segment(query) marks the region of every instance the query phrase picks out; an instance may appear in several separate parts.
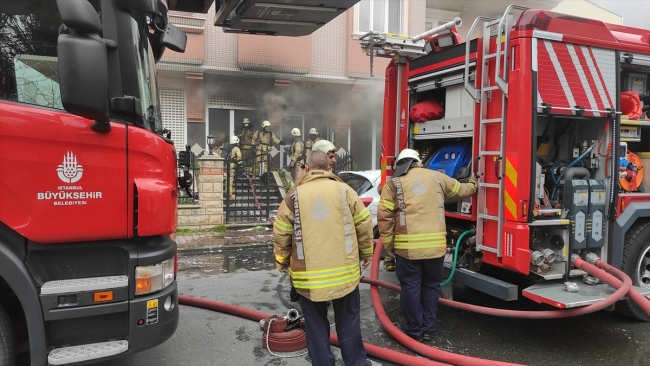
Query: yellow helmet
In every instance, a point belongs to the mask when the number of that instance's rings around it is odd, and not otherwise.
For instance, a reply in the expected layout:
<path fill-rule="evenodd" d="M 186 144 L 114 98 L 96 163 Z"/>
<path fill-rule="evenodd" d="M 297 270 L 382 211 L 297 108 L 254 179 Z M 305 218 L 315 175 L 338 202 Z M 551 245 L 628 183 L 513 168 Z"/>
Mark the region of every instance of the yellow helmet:
<path fill-rule="evenodd" d="M 398 163 L 403 159 L 413 159 L 417 161 L 417 162 L 421 162 L 421 159 L 419 155 L 415 150 L 411 149 L 403 149 L 399 154 L 397 158 L 396 163 Z"/>
<path fill-rule="evenodd" d="M 296 136 L 297 137 L 301 136 L 301 133 L 299 129 L 297 128 L 293 128 L 291 131 L 292 136 Z"/>
<path fill-rule="evenodd" d="M 248 118 L 244 118 L 242 122 L 243 122 L 244 125 L 249 124 L 250 124 L 250 120 Z"/>
<path fill-rule="evenodd" d="M 266 120 L 262 122 L 262 127 L 264 128 L 266 127 L 270 127 L 271 125 L 271 123 L 267 120 Z"/>
<path fill-rule="evenodd" d="M 311 128 L 309 131 L 310 136 L 312 134 L 318 134 L 318 132 L 316 128 Z"/>

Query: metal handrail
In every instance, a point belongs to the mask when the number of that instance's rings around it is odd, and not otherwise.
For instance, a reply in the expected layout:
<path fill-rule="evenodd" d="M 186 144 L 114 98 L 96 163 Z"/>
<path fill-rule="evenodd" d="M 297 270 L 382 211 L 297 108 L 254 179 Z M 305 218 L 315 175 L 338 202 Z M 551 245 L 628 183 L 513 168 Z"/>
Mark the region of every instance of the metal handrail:
<path fill-rule="evenodd" d="M 465 80 L 464 85 L 466 90 L 470 95 L 476 102 L 480 102 L 480 93 L 477 92 L 477 88 L 470 84 L 469 79 L 469 66 L 470 44 L 471 42 L 470 37 L 477 25 L 481 21 L 487 21 L 496 20 L 493 18 L 478 16 L 474 21 L 468 32 L 466 39 L 466 43 L 465 68 L 464 74 L 465 76 Z M 478 66 L 478 59 L 477 64 Z"/>
<path fill-rule="evenodd" d="M 528 7 L 512 4 L 507 7 L 498 26 L 497 37 L 496 54 L 495 77 L 495 82 L 499 87 L 503 93 L 507 96 L 508 92 L 508 63 L 506 62 L 507 52 L 509 51 L 510 35 L 510 20 L 508 16 L 512 9 L 516 9 L 524 11 L 529 9 Z M 505 37 L 505 48 L 502 53 L 501 48 L 501 29 L 504 29 Z M 500 71 L 500 59 L 502 54 L 504 56 L 503 69 L 503 79 L 501 76 Z"/>

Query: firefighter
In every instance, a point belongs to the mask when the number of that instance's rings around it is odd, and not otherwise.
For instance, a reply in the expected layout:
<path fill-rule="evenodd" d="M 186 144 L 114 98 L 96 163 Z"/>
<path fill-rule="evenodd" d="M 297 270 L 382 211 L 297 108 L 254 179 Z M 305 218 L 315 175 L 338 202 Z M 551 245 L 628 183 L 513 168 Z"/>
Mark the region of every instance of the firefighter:
<path fill-rule="evenodd" d="M 229 174 L 229 186 L 230 194 L 231 198 L 235 198 L 234 182 L 235 176 L 242 173 L 242 153 L 239 147 L 240 139 L 236 136 L 232 136 L 230 139 L 231 149 L 230 154 L 230 162 L 228 176 Z"/>
<path fill-rule="evenodd" d="M 305 141 L 305 154 L 309 154 L 312 150 L 314 142 L 315 143 L 318 141 L 322 140 L 316 128 L 311 128 L 309 131 L 309 139 Z"/>
<path fill-rule="evenodd" d="M 304 317 L 307 346 L 312 365 L 334 365 L 335 361 L 329 343 L 330 326 L 327 316 L 327 302 L 331 301 L 343 359 L 346 365 L 360 366 L 368 364 L 360 327 L 360 297 L 358 285 L 360 278 L 360 263 L 363 259 L 363 269 L 367 268 L 371 262 L 373 250 L 372 223 L 369 210 L 365 207 L 354 190 L 328 170 L 328 157 L 322 151 L 314 151 L 307 157 L 305 177 L 287 193 L 278 210 L 273 229 L 275 259 L 277 268 L 282 272 L 288 272 L 297 292 Z"/>
<path fill-rule="evenodd" d="M 268 155 L 272 148 L 273 144 L 282 144 L 281 140 L 277 138 L 275 134 L 270 130 L 271 124 L 267 119 L 262 124 L 262 129 L 255 131 L 252 137 L 253 144 L 256 145 L 256 163 L 252 173 L 255 175 L 261 175 L 269 172 L 269 162 Z M 263 162 L 263 170 L 261 166 Z"/>
<path fill-rule="evenodd" d="M 477 190 L 477 178 L 472 176 L 467 183 L 462 183 L 439 172 L 423 168 L 419 154 L 413 149 L 403 149 L 398 156 L 394 174 L 381 189 L 377 220 L 380 234 L 386 251 L 396 259 L 396 273 L 402 289 L 405 322 L 402 326 L 403 331 L 411 337 L 420 341 L 430 341 L 435 330 L 435 323 L 440 293 L 440 285 L 443 275 L 443 263 L 447 245 L 444 209 L 444 197 L 458 200 L 473 195 Z"/>
<path fill-rule="evenodd" d="M 250 127 L 250 121 L 248 118 L 244 118 L 242 122 L 243 124 L 238 137 L 239 137 L 242 154 L 242 158 L 244 162 L 243 165 L 246 166 L 247 170 L 253 165 L 253 156 L 252 152 L 253 146 L 253 132 Z"/>
<path fill-rule="evenodd" d="M 333 171 L 334 166 L 336 162 L 336 155 L 335 151 L 336 151 L 335 145 L 331 142 L 327 140 L 321 140 L 320 140 L 312 146 L 313 151 L 320 151 L 328 155 L 329 171 Z M 305 171 L 304 167 L 301 167 L 297 174 L 295 182 L 297 184 L 300 180 L 305 175 Z"/>
<path fill-rule="evenodd" d="M 290 152 L 291 164 L 290 162 L 292 180 L 295 182 L 298 174 L 304 163 L 304 142 L 302 141 L 300 129 L 294 127 L 291 131 L 294 141 L 290 148 Z"/>

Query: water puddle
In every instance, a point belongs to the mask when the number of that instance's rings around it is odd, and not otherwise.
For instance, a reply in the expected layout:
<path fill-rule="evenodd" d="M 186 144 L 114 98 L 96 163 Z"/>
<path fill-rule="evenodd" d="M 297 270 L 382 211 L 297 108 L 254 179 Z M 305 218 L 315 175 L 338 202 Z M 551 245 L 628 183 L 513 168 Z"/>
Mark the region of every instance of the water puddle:
<path fill-rule="evenodd" d="M 275 261 L 273 253 L 273 246 L 268 244 L 258 244 L 258 245 L 242 247 L 222 247 L 198 250 L 184 251 L 179 251 L 178 264 L 178 268 L 179 272 L 193 273 L 212 274 L 231 273 L 241 269 L 249 271 L 269 270 L 275 268 Z"/>

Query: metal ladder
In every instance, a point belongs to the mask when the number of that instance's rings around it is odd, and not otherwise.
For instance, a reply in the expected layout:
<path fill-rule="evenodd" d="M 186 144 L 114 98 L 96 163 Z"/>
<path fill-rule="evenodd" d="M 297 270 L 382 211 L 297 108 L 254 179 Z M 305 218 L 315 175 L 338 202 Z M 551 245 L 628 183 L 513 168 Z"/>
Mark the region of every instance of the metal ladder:
<path fill-rule="evenodd" d="M 465 87 L 475 101 L 480 104 L 479 128 L 479 150 L 477 156 L 478 162 L 477 172 L 481 173 L 478 180 L 477 201 L 477 239 L 476 246 L 477 250 L 492 252 L 502 258 L 502 236 L 504 221 L 504 195 L 505 181 L 503 174 L 505 167 L 505 150 L 506 132 L 505 128 L 507 108 L 508 78 L 508 61 L 507 54 L 509 50 L 511 21 L 508 15 L 512 9 L 524 10 L 528 8 L 510 4 L 500 19 L 478 17 L 474 22 L 468 33 L 467 40 L 469 40 L 472 33 L 479 22 L 483 22 L 482 49 L 481 66 L 483 70 L 479 89 L 469 83 L 469 77 L 465 77 Z M 500 131 L 500 144 L 498 150 L 486 150 L 486 127 L 490 124 L 498 124 Z M 491 100 L 492 91 L 501 90 L 501 113 L 499 117 L 487 118 L 487 107 Z M 496 247 L 485 245 L 484 226 L 487 220 L 497 222 L 497 230 Z M 485 183 L 485 164 L 487 158 L 491 158 L 496 162 L 495 173 L 499 183 Z M 486 205 L 488 192 L 498 189 L 498 211 L 496 215 L 488 210 Z M 491 29 L 496 26 L 497 28 L 496 53 L 489 54 Z M 491 84 L 488 63 L 491 58 L 496 59 L 494 80 L 496 84 Z M 469 75 L 469 60 L 470 52 L 469 41 L 466 41 L 465 75 Z M 503 68 L 500 64 L 500 58 L 504 56 Z M 506 44 L 502 51 L 502 43 Z M 502 29 L 504 35 L 502 40 Z"/>

